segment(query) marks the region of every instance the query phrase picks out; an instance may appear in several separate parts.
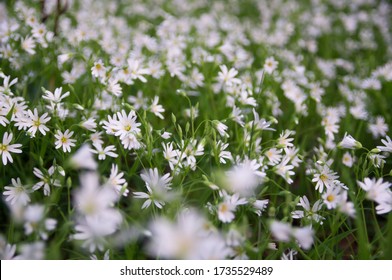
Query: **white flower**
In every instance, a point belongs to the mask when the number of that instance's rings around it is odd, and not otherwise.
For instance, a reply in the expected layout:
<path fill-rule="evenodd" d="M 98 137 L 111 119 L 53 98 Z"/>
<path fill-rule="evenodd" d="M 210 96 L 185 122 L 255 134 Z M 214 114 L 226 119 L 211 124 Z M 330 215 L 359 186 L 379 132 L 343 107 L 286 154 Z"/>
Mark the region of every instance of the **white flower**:
<path fill-rule="evenodd" d="M 292 228 L 289 224 L 273 220 L 270 225 L 270 230 L 272 234 L 277 241 L 280 241 L 289 242 L 292 234 Z"/>
<path fill-rule="evenodd" d="M 281 152 L 282 154 L 282 150 L 280 149 L 272 148 L 267 151 L 266 151 L 265 155 L 266 155 L 269 161 L 268 164 L 272 165 L 276 165 L 277 164 L 281 161 L 282 157 Z"/>
<path fill-rule="evenodd" d="M 30 132 L 33 138 L 34 137 L 38 129 L 43 135 L 46 135 L 46 132 L 50 130 L 49 129 L 45 124 L 52 118 L 46 116 L 48 116 L 48 113 L 44 113 L 41 117 L 38 116 L 38 112 L 36 108 L 34 109 L 34 113 L 30 110 L 28 110 L 29 119 L 29 123 L 30 129 L 29 127 L 28 132 Z"/>
<path fill-rule="evenodd" d="M 6 127 L 9 123 L 9 121 L 6 116 L 8 113 L 9 108 L 8 110 L 3 104 L 0 104 L 0 124 L 4 127 Z"/>
<path fill-rule="evenodd" d="M 302 206 L 304 210 L 296 210 L 292 212 L 291 213 L 292 218 L 297 219 L 306 218 L 309 220 L 313 220 L 318 223 L 323 224 L 323 220 L 326 219 L 317 213 L 322 207 L 322 200 L 317 200 L 312 207 L 311 209 L 310 204 L 310 203 L 307 197 L 303 196 L 302 198 L 301 196 L 299 203 L 296 205 L 301 206 Z"/>
<path fill-rule="evenodd" d="M 108 82 L 107 88 L 108 92 L 109 92 L 116 96 L 117 97 L 121 97 L 122 95 L 122 89 L 117 79 L 110 78 Z"/>
<path fill-rule="evenodd" d="M 49 237 L 47 231 L 51 231 L 55 229 L 57 222 L 55 219 L 45 219 L 44 214 L 45 207 L 42 205 L 33 204 L 35 205 L 30 205 L 25 209 L 24 216 L 25 222 L 24 226 L 26 235 L 30 235 L 34 232 L 38 233 L 43 240 L 45 240 Z"/>
<path fill-rule="evenodd" d="M 263 67 L 265 72 L 269 73 L 267 74 L 272 74 L 273 71 L 277 68 L 278 64 L 278 62 L 273 58 L 275 57 L 268 57 L 265 61 L 264 65 Z"/>
<path fill-rule="evenodd" d="M 32 55 L 36 53 L 35 52 L 34 48 L 36 47 L 34 39 L 32 37 L 28 37 L 28 36 L 21 40 L 21 46 L 23 50 Z"/>
<path fill-rule="evenodd" d="M 332 188 L 328 188 L 326 191 L 322 196 L 324 204 L 326 205 L 328 209 L 336 209 L 341 199 L 341 189 L 337 188 L 338 187 L 334 187 Z"/>
<path fill-rule="evenodd" d="M 306 250 L 310 249 L 313 243 L 313 238 L 314 232 L 310 226 L 306 226 L 308 227 L 300 228 L 295 228 L 293 231 L 293 236 L 298 242 L 301 247 Z"/>
<path fill-rule="evenodd" d="M 13 96 L 13 92 L 11 91 L 10 87 L 14 85 L 18 82 L 18 78 L 14 78 L 10 83 L 11 76 L 3 76 L 3 86 L 0 86 L 0 93 L 5 93 L 3 94 Z"/>
<path fill-rule="evenodd" d="M 86 120 L 81 123 L 80 125 L 84 128 L 90 131 L 94 132 L 96 131 L 97 123 L 96 125 L 96 120 L 94 118 L 90 118 Z"/>
<path fill-rule="evenodd" d="M 22 260 L 40 260 L 44 259 L 45 255 L 45 243 L 41 242 L 42 241 L 37 241 L 37 242 L 26 244 L 22 244 L 20 248 L 20 255 L 16 256 L 15 259 Z"/>
<path fill-rule="evenodd" d="M 91 148 L 89 144 L 83 144 L 72 157 L 71 156 L 70 162 L 75 169 L 81 169 L 96 170 L 98 166 L 92 155 L 91 150 Z"/>
<path fill-rule="evenodd" d="M 104 238 L 112 234 L 117 230 L 122 219 L 120 215 L 116 215 L 110 218 L 104 216 L 100 216 L 88 217 L 78 223 L 75 227 L 76 232 L 73 236 L 74 239 L 79 240 L 83 240 L 82 247 L 88 249 L 92 253 L 97 250 L 104 251 L 107 242 Z"/>
<path fill-rule="evenodd" d="M 29 192 L 31 191 L 27 190 L 26 186 L 22 185 L 20 178 L 17 178 L 16 180 L 12 178 L 11 181 L 13 186 L 6 186 L 4 187 L 5 191 L 3 193 L 4 197 L 5 195 L 7 203 L 9 201 L 11 205 L 17 204 L 26 205 L 30 202 Z"/>
<path fill-rule="evenodd" d="M 150 107 L 149 108 L 152 113 L 161 119 L 164 119 L 164 116 L 160 113 L 164 113 L 165 111 L 165 110 L 162 105 L 160 105 L 158 104 L 159 100 L 159 97 L 157 96 L 155 96 L 153 101 Z"/>
<path fill-rule="evenodd" d="M 16 246 L 15 244 L 13 245 L 10 244 L 5 241 L 2 235 L 0 235 L 0 259 L 3 260 L 11 260 L 15 259 Z"/>
<path fill-rule="evenodd" d="M 231 252 L 225 244 L 224 240 L 219 233 L 215 233 L 208 229 L 209 225 L 208 221 L 198 213 L 191 209 L 187 211 L 181 211 L 174 223 L 165 218 L 161 217 L 152 221 L 150 226 L 151 236 L 148 246 L 148 253 L 158 258 L 173 259 L 206 259 L 210 258 L 215 259 L 225 259 Z"/>
<path fill-rule="evenodd" d="M 343 164 L 348 167 L 352 167 L 353 163 L 354 163 L 354 159 L 352 155 L 348 152 L 347 152 L 343 155 L 342 162 Z"/>
<path fill-rule="evenodd" d="M 281 162 L 277 165 L 274 168 L 275 173 L 279 175 L 283 178 L 285 179 L 288 184 L 292 184 L 293 182 L 292 178 L 290 176 L 296 175 L 295 174 L 295 172 L 291 170 L 294 169 L 294 166 L 290 164 L 288 164 L 290 161 L 290 157 L 286 156 L 284 156 Z"/>
<path fill-rule="evenodd" d="M 261 165 L 255 160 L 251 160 L 247 159 L 242 162 L 236 165 L 226 172 L 227 178 L 227 183 L 229 190 L 242 196 L 249 196 L 253 194 L 257 186 L 261 184 L 266 176 L 265 172 L 261 171 Z"/>
<path fill-rule="evenodd" d="M 338 203 L 338 210 L 343 213 L 353 218 L 355 217 L 356 212 L 353 202 L 347 201 L 347 195 L 348 197 L 347 191 L 342 191 L 341 196 L 340 194 L 340 199 Z"/>
<path fill-rule="evenodd" d="M 338 145 L 339 148 L 354 149 L 358 149 L 362 148 L 362 144 L 356 140 L 350 135 L 349 134 L 348 136 L 346 132 L 345 135 L 343 139 Z"/>
<path fill-rule="evenodd" d="M 278 147 L 281 148 L 293 147 L 294 145 L 295 144 L 291 143 L 294 139 L 295 138 L 289 138 L 290 136 L 295 134 L 295 131 L 288 130 L 284 130 L 280 135 L 280 136 L 277 141 L 278 143 Z"/>
<path fill-rule="evenodd" d="M 118 195 L 128 196 L 129 190 L 127 189 L 127 185 L 128 185 L 125 179 L 123 178 L 124 174 L 123 172 L 119 172 L 118 167 L 116 164 L 112 164 L 111 173 L 106 183 L 109 186 L 115 189 L 115 190 Z"/>
<path fill-rule="evenodd" d="M 382 139 L 381 142 L 386 146 L 377 146 L 378 149 L 382 151 L 392 153 L 392 141 L 390 137 L 388 136 L 386 136 L 386 140 Z"/>
<path fill-rule="evenodd" d="M 282 253 L 281 260 L 295 260 L 295 256 L 299 253 L 296 250 L 290 249 L 289 250 L 287 253 Z"/>
<path fill-rule="evenodd" d="M 232 155 L 230 151 L 225 151 L 225 149 L 230 145 L 227 143 L 223 143 L 220 139 L 217 143 L 216 141 L 216 151 L 220 153 L 218 154 L 219 160 L 219 162 L 223 164 L 226 164 L 226 159 L 230 161 L 233 161 L 233 159 Z M 215 157 L 215 153 L 213 150 L 213 154 Z"/>
<path fill-rule="evenodd" d="M 101 144 L 97 142 L 93 143 L 93 145 L 95 148 L 96 149 L 91 149 L 91 152 L 95 154 L 98 154 L 98 159 L 101 160 L 105 160 L 107 155 L 108 156 L 115 158 L 119 155 L 115 153 L 116 149 L 114 145 L 110 145 L 104 148 L 103 148 Z"/>
<path fill-rule="evenodd" d="M 235 206 L 230 203 L 229 201 L 222 201 L 218 206 L 218 219 L 224 223 L 229 223 L 234 220 L 235 216 L 234 214 Z"/>
<path fill-rule="evenodd" d="M 376 208 L 377 214 L 381 215 L 382 214 L 386 214 L 392 211 L 392 197 L 389 202 L 384 202 L 377 205 Z"/>
<path fill-rule="evenodd" d="M 237 69 L 231 68 L 229 71 L 226 65 L 220 65 L 220 70 L 221 70 L 218 74 L 218 81 L 227 86 L 231 86 L 235 84 L 239 84 L 242 82 L 237 78 L 235 78 L 238 73 Z"/>
<path fill-rule="evenodd" d="M 179 158 L 180 151 L 176 149 L 173 148 L 173 143 L 172 142 L 165 144 L 166 143 L 162 143 L 163 149 L 163 155 L 165 159 L 169 162 L 170 169 L 173 170 L 176 165 L 177 165 L 179 161 L 178 157 Z"/>
<path fill-rule="evenodd" d="M 229 134 L 227 132 L 228 126 L 219 121 L 215 120 L 214 119 L 213 124 L 214 126 L 218 132 L 222 137 L 229 137 Z"/>
<path fill-rule="evenodd" d="M 316 182 L 316 186 L 315 189 L 322 193 L 324 189 L 324 187 L 329 188 L 333 187 L 335 184 L 335 180 L 339 177 L 335 175 L 338 173 L 331 171 L 327 165 L 322 165 L 319 169 L 314 175 L 312 182 Z"/>
<path fill-rule="evenodd" d="M 263 131 L 264 130 L 271 131 L 275 131 L 275 129 L 271 128 L 270 129 L 271 122 L 266 121 L 264 118 L 260 119 L 259 114 L 255 111 L 257 110 L 253 109 L 254 120 L 250 122 L 252 127 L 254 126 L 255 128 Z"/>
<path fill-rule="evenodd" d="M 57 60 L 57 62 L 59 66 L 60 67 L 73 56 L 72 55 L 71 53 L 66 53 L 64 54 L 58 55 Z"/>
<path fill-rule="evenodd" d="M 385 120 L 382 116 L 378 116 L 376 119 L 376 122 L 373 124 L 369 124 L 368 129 L 369 127 L 369 130 L 372 134 L 374 138 L 383 137 L 385 137 L 389 129 L 387 123 L 386 125 Z"/>
<path fill-rule="evenodd" d="M 146 103 L 147 105 L 147 100 L 148 99 L 144 98 L 143 93 L 141 90 L 139 90 L 136 97 L 131 95 L 128 97 L 128 101 L 132 104 L 135 109 L 135 110 L 139 110 L 141 108 L 147 108 Z"/>
<path fill-rule="evenodd" d="M 99 182 L 99 178 L 97 173 L 93 172 L 88 172 L 80 174 L 80 180 L 81 188 L 75 193 L 74 198 L 75 203 L 78 213 L 86 217 L 101 217 L 97 220 L 113 219 L 117 221 L 120 215 L 117 210 L 112 208 L 113 203 L 117 201 L 118 197 L 114 189 L 101 186 Z"/>
<path fill-rule="evenodd" d="M 262 212 L 267 208 L 269 201 L 270 200 L 267 199 L 263 200 L 257 200 L 252 203 L 252 205 L 255 209 L 254 212 L 259 216 L 261 216 Z"/>
<path fill-rule="evenodd" d="M 8 132 L 5 132 L 3 136 L 3 140 L 1 144 L 0 142 L 0 155 L 2 155 L 2 161 L 4 165 L 8 165 L 7 164 L 8 161 L 12 163 L 13 163 L 13 160 L 11 156 L 11 153 L 22 153 L 22 150 L 18 148 L 22 147 L 22 145 L 20 144 L 11 144 L 10 146 L 10 143 L 13 137 L 13 135 L 12 133 L 8 134 Z"/>
<path fill-rule="evenodd" d="M 379 204 L 389 203 L 391 199 L 392 195 L 390 188 L 392 185 L 392 183 L 387 182 L 383 182 L 383 178 L 379 178 L 377 181 L 375 178 L 371 179 L 370 178 L 366 178 L 365 177 L 364 182 L 357 181 L 358 185 L 367 193 L 366 197 L 371 200 L 376 202 Z"/>
<path fill-rule="evenodd" d="M 102 132 L 96 132 L 90 135 L 90 139 L 95 147 L 96 144 L 97 145 L 101 145 L 103 144 L 103 140 L 101 138 Z"/>
<path fill-rule="evenodd" d="M 118 121 L 114 116 L 113 121 L 110 122 L 114 131 L 114 135 L 118 136 L 121 138 L 125 138 L 128 134 L 132 133 L 133 134 L 137 134 L 140 132 L 140 128 L 138 128 L 141 124 L 136 122 L 137 117 L 135 111 L 130 111 L 128 115 L 126 113 L 123 109 L 121 112 L 117 112 Z"/>
<path fill-rule="evenodd" d="M 384 160 L 386 157 L 386 156 L 378 154 L 374 154 L 372 153 L 368 155 L 368 157 L 371 161 L 373 165 L 377 168 L 379 168 L 384 165 L 386 161 Z"/>
<path fill-rule="evenodd" d="M 164 131 L 163 131 L 161 135 L 162 138 L 166 140 L 170 138 L 172 135 L 172 133 Z"/>
<path fill-rule="evenodd" d="M 306 250 L 310 249 L 313 243 L 313 238 L 314 232 L 310 226 L 304 227 L 303 228 L 293 227 L 287 223 L 276 221 L 272 221 L 270 225 L 270 229 L 272 234 L 277 241 L 289 242 L 292 237 L 296 240 L 301 247 Z"/>
<path fill-rule="evenodd" d="M 43 187 L 45 196 L 49 196 L 50 194 L 50 185 L 57 186 L 55 187 L 59 187 L 61 186 L 59 180 L 55 179 L 52 178 L 56 169 L 55 168 L 54 166 L 51 166 L 48 170 L 45 175 L 42 171 L 37 168 L 34 168 L 33 172 L 35 176 L 42 180 L 41 181 L 35 184 L 32 189 L 35 191 Z M 63 176 L 66 174 L 64 174 L 59 173 Z"/>
<path fill-rule="evenodd" d="M 58 129 L 54 137 L 58 140 L 55 141 L 55 148 L 57 149 L 62 148 L 64 152 L 70 152 L 72 147 L 76 145 L 73 143 L 77 141 L 71 138 L 73 134 L 73 131 L 69 131 L 69 129 L 67 129 L 64 133 L 59 130 Z"/>
<path fill-rule="evenodd" d="M 145 182 L 148 193 L 142 192 L 134 192 L 135 198 L 147 199 L 142 205 L 142 209 L 148 208 L 153 202 L 157 208 L 162 208 L 165 204 L 165 203 L 171 200 L 172 196 L 167 191 L 171 189 L 170 186 L 172 178 L 169 173 L 162 176 L 159 175 L 157 167 L 153 169 L 149 169 L 142 172 L 141 177 Z"/>
<path fill-rule="evenodd" d="M 94 65 L 91 69 L 92 75 L 97 78 L 104 78 L 106 74 L 106 68 L 103 63 L 101 59 L 94 63 Z"/>
<path fill-rule="evenodd" d="M 244 126 L 244 122 L 243 120 L 244 116 L 240 108 L 233 106 L 233 108 L 230 117 L 237 123 L 241 126 L 243 127 Z"/>
<path fill-rule="evenodd" d="M 71 93 L 67 92 L 63 94 L 62 93 L 62 87 L 58 88 L 56 88 L 54 93 L 51 92 L 47 90 L 44 92 L 47 94 L 41 97 L 43 98 L 54 103 L 59 103 L 66 97 Z"/>
<path fill-rule="evenodd" d="M 150 74 L 149 70 L 145 68 L 142 68 L 141 62 L 139 60 L 130 58 L 127 60 L 128 66 L 128 71 L 130 72 L 130 76 L 132 80 L 134 80 L 138 79 L 144 83 L 148 81 L 147 80 L 143 75 Z"/>

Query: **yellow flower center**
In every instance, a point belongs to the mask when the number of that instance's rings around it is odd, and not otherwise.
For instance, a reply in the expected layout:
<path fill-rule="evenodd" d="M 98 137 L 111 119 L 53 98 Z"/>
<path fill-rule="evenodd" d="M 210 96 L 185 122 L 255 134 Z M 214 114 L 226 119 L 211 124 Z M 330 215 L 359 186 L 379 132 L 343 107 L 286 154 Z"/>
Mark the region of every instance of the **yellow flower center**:
<path fill-rule="evenodd" d="M 334 201 L 335 197 L 332 195 L 328 195 L 327 197 L 327 201 L 330 202 Z"/>
<path fill-rule="evenodd" d="M 7 145 L 1 144 L 0 145 L 0 151 L 6 151 L 7 149 Z"/>
<path fill-rule="evenodd" d="M 227 212 L 228 211 L 228 207 L 226 203 L 224 203 L 220 205 L 220 211 L 223 212 Z"/>
<path fill-rule="evenodd" d="M 35 124 L 33 125 L 37 127 L 41 125 L 40 120 L 35 121 L 33 123 Z"/>
<path fill-rule="evenodd" d="M 324 182 L 329 178 L 324 174 L 322 174 L 318 177 Z"/>
<path fill-rule="evenodd" d="M 67 138 L 63 136 L 61 139 L 62 144 L 63 143 L 66 143 L 67 142 Z"/>
<path fill-rule="evenodd" d="M 126 125 L 124 128 L 124 130 L 129 131 L 131 130 L 131 125 Z"/>

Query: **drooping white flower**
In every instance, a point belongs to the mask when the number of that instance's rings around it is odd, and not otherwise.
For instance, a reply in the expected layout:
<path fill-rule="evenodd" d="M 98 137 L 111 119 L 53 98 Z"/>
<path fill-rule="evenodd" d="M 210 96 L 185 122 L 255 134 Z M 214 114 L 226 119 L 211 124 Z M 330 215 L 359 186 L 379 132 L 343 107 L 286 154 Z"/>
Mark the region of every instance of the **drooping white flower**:
<path fill-rule="evenodd" d="M 362 146 L 363 145 L 352 137 L 352 136 L 345 133 L 345 135 L 343 139 L 338 145 L 339 148 L 354 149 L 360 149 Z"/>
<path fill-rule="evenodd" d="M 215 128 L 222 137 L 227 137 L 230 135 L 227 132 L 228 126 L 219 121 L 215 120 L 213 122 Z"/>

